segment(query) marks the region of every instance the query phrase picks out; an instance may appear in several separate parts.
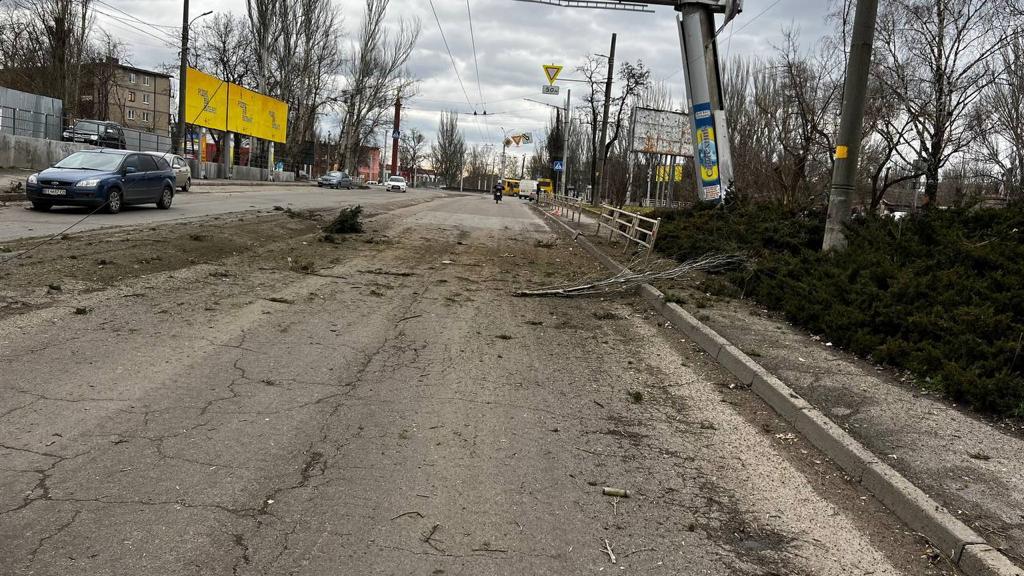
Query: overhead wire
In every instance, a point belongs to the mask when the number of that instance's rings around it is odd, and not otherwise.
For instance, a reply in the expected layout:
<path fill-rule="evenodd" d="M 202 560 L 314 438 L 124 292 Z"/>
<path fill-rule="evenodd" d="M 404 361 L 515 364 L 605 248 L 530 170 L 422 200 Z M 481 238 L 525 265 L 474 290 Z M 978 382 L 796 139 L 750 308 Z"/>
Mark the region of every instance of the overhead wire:
<path fill-rule="evenodd" d="M 111 20 L 108 24 L 116 23 L 116 27 L 118 23 L 124 29 L 129 29 L 137 33 L 153 39 L 171 48 L 180 48 L 180 39 L 174 37 L 169 35 L 162 37 L 155 35 L 154 33 L 140 28 L 133 23 L 117 16 L 94 7 L 93 11 Z"/>
<path fill-rule="evenodd" d="M 480 75 L 477 50 L 475 42 L 475 33 L 474 31 L 470 0 L 466 0 L 467 12 L 471 42 L 473 52 L 476 80 L 478 89 L 479 103 L 485 114 L 483 118 L 485 129 L 485 134 L 490 136 L 491 130 L 487 121 L 486 106 L 482 92 L 482 85 Z"/>
<path fill-rule="evenodd" d="M 175 26 L 158 24 L 144 20 L 130 13 L 102 0 L 92 0 L 95 2 L 120 13 L 142 24 L 155 29 L 164 29 L 174 31 L 180 34 L 181 29 L 180 26 Z"/>
<path fill-rule="evenodd" d="M 433 0 L 429 0 L 429 4 L 431 9 L 443 41 L 444 45 L 449 56 L 452 67 L 452 69 L 456 76 L 466 101 L 470 108 L 476 109 L 468 95 L 453 55 L 449 45 L 440 20 L 435 7 Z"/>

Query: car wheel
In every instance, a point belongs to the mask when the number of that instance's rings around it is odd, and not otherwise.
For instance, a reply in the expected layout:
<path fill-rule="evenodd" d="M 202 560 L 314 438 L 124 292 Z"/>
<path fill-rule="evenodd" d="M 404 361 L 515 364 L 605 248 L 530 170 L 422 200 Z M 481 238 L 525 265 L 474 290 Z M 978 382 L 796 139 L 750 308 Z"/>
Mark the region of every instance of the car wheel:
<path fill-rule="evenodd" d="M 106 212 L 109 214 L 116 214 L 121 211 L 123 203 L 123 193 L 118 189 L 111 189 L 108 193 L 108 198 L 105 207 Z"/>
<path fill-rule="evenodd" d="M 185 183 L 181 188 L 182 192 L 188 192 L 191 186 L 191 177 L 187 178 Z"/>
<path fill-rule="evenodd" d="M 157 208 L 165 210 L 170 208 L 173 200 L 173 188 L 168 186 L 165 187 L 157 204 Z"/>
<path fill-rule="evenodd" d="M 51 203 L 47 202 L 36 201 L 32 201 L 32 205 L 33 209 L 37 211 L 44 212 L 49 211 L 53 206 Z"/>

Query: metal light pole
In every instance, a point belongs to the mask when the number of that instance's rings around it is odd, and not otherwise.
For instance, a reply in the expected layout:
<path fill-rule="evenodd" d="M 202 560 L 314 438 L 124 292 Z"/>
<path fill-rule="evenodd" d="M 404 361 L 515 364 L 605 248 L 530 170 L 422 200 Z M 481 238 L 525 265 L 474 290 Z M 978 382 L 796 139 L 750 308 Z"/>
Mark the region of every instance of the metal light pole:
<path fill-rule="evenodd" d="M 178 119 L 176 133 L 172 145 L 174 153 L 181 153 L 185 147 L 184 143 L 186 122 L 185 113 L 185 102 L 188 46 L 190 25 L 196 20 L 214 12 L 208 11 L 189 21 L 189 0 L 184 0 L 182 35 L 180 56 L 178 107 Z"/>
<path fill-rule="evenodd" d="M 842 118 L 834 156 L 835 160 L 830 193 L 828 212 L 822 250 L 840 249 L 845 247 L 844 224 L 850 217 L 851 196 L 854 191 L 861 141 L 861 132 L 875 30 L 878 0 L 858 0 L 853 28 L 844 95 Z"/>

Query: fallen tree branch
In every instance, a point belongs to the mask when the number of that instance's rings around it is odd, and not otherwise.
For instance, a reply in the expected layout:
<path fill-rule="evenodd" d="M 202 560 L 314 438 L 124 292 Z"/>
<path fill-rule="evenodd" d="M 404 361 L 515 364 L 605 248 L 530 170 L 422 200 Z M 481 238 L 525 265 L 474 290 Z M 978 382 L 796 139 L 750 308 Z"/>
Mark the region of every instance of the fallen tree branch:
<path fill-rule="evenodd" d="M 552 296 L 565 297 L 598 294 L 627 290 L 648 283 L 667 280 L 673 280 L 695 272 L 709 272 L 723 270 L 741 264 L 744 259 L 737 255 L 712 254 L 680 263 L 664 260 L 660 260 L 644 266 L 640 261 L 635 261 L 618 273 L 610 277 L 604 277 L 580 283 L 558 285 L 515 292 L 514 296 L 527 297 Z"/>

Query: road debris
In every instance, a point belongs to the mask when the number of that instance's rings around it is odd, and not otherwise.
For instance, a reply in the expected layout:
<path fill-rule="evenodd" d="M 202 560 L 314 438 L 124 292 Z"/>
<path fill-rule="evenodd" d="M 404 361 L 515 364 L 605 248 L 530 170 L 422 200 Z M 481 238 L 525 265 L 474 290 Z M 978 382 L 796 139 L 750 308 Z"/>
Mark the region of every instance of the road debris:
<path fill-rule="evenodd" d="M 705 272 L 722 270 L 736 266 L 744 261 L 740 256 L 731 255 L 712 254 L 680 263 L 662 259 L 646 264 L 640 260 L 635 260 L 620 272 L 610 277 L 597 278 L 584 283 L 555 285 L 534 290 L 517 291 L 513 295 L 522 297 L 537 296 L 561 296 L 566 297 L 599 294 L 628 290 L 647 283 L 677 279 L 695 272 Z"/>
<path fill-rule="evenodd" d="M 282 297 L 269 297 L 264 299 L 268 300 L 267 301 L 276 303 L 287 304 L 291 305 L 295 303 L 295 301 L 291 299 Z"/>
<path fill-rule="evenodd" d="M 631 493 L 629 490 L 625 489 L 610 487 L 603 487 L 602 490 L 603 495 L 616 497 L 623 498 L 631 498 Z"/>
<path fill-rule="evenodd" d="M 431 529 L 428 533 L 422 535 L 422 541 L 438 552 L 445 553 L 444 549 L 440 548 L 433 543 L 433 538 L 440 526 L 440 523 L 435 523 Z"/>
<path fill-rule="evenodd" d="M 423 514 L 417 511 L 409 511 L 397 515 L 391 518 L 392 521 L 406 516 L 416 515 L 417 517 L 422 518 L 424 517 Z"/>
<path fill-rule="evenodd" d="M 609 541 L 606 538 L 604 541 L 605 546 L 602 552 L 607 553 L 612 564 L 617 564 L 617 559 L 611 548 Z"/>

